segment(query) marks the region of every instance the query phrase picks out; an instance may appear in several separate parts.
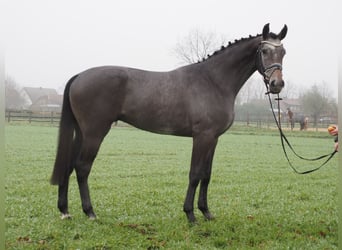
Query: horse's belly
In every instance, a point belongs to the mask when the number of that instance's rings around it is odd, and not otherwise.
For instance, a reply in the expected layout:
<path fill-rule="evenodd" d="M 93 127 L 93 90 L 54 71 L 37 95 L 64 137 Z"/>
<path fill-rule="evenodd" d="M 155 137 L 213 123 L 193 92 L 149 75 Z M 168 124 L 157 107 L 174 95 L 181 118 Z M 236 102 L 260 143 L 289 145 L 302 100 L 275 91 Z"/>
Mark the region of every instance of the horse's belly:
<path fill-rule="evenodd" d="M 171 118 L 164 116 L 155 116 L 152 114 L 148 114 L 144 115 L 132 116 L 126 115 L 119 119 L 131 125 L 140 129 L 155 133 L 162 134 L 167 134 L 181 136 L 192 136 L 192 132 L 190 124 L 184 118 L 180 116 L 176 116 Z"/>

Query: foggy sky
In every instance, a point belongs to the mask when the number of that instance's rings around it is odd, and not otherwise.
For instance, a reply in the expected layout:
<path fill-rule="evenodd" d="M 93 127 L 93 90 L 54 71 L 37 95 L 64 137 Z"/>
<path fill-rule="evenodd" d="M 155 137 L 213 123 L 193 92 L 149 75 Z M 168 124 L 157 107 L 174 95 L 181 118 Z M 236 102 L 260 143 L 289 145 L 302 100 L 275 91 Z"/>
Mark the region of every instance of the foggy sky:
<path fill-rule="evenodd" d="M 145 0 L 137 1 L 130 0 L 68 1 L 64 0 L 54 1 L 40 0 L 24 1 L 12 0 L 1 2 L 3 43 L 5 54 L 5 73 L 16 80 L 21 86 L 44 87 L 56 88 L 61 91 L 70 77 L 88 68 L 103 65 L 119 65 L 159 71 L 171 70 L 179 66 L 177 59 L 172 51 L 178 41 L 192 29 L 215 32 L 231 40 L 261 33 L 264 24 L 270 23 L 271 31 L 278 33 L 285 23 L 289 26 L 288 33 L 283 42 L 287 52 L 283 66 L 284 79 L 296 85 L 299 91 L 316 84 L 325 83 L 337 97 L 337 76 L 338 50 L 337 46 L 339 25 L 337 21 L 337 10 L 341 5 L 338 0 L 326 1 L 263 1 L 175 0 L 169 1 Z"/>

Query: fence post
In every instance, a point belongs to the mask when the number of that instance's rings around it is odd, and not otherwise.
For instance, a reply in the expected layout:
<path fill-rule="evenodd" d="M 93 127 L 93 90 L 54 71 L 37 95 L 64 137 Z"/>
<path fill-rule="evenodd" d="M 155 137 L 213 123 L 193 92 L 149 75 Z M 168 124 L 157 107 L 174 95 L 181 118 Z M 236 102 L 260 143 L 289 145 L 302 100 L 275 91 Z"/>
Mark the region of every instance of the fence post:
<path fill-rule="evenodd" d="M 51 112 L 51 118 L 50 121 L 52 126 L 53 124 L 53 119 L 54 121 L 53 116 L 54 112 L 52 110 Z"/>
<path fill-rule="evenodd" d="M 10 123 L 10 121 L 11 111 L 9 109 L 8 114 L 8 123 Z"/>

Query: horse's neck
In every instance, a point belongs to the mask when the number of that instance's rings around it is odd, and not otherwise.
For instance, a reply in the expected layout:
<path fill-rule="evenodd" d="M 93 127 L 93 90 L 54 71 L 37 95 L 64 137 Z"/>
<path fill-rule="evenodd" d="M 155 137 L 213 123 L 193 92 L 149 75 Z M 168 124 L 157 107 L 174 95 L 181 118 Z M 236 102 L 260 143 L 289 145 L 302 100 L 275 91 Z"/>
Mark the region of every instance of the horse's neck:
<path fill-rule="evenodd" d="M 248 79 L 256 70 L 256 66 L 255 59 L 257 50 L 261 40 L 260 36 L 240 41 L 234 44 L 227 48 L 221 53 L 212 57 L 205 62 L 206 66 L 209 70 L 207 71 L 213 81 L 215 81 L 215 84 L 220 86 L 222 90 L 227 92 L 236 96 L 239 91 L 243 85 Z"/>

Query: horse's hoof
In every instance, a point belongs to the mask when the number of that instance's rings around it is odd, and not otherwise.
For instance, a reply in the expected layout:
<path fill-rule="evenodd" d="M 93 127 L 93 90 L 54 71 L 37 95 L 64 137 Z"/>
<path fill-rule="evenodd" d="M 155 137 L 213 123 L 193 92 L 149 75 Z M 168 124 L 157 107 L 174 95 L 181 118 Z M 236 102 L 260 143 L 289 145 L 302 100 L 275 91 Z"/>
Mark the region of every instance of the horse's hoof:
<path fill-rule="evenodd" d="M 204 216 L 206 220 L 210 221 L 211 220 L 215 220 L 215 217 L 209 212 L 205 213 L 204 212 Z"/>
<path fill-rule="evenodd" d="M 87 215 L 90 221 L 91 220 L 96 220 L 96 218 L 97 218 L 95 213 L 94 212 L 91 212 L 87 213 Z"/>
<path fill-rule="evenodd" d="M 190 213 L 186 213 L 188 220 L 189 224 L 191 225 L 195 225 L 197 221 L 195 216 L 193 212 L 188 212 Z"/>
<path fill-rule="evenodd" d="M 73 218 L 72 217 L 70 214 L 66 213 L 67 214 L 62 214 L 61 217 L 62 220 L 69 219 Z"/>
<path fill-rule="evenodd" d="M 90 221 L 91 219 L 92 221 L 97 219 L 98 218 L 94 215 L 91 215 L 88 217 Z"/>

